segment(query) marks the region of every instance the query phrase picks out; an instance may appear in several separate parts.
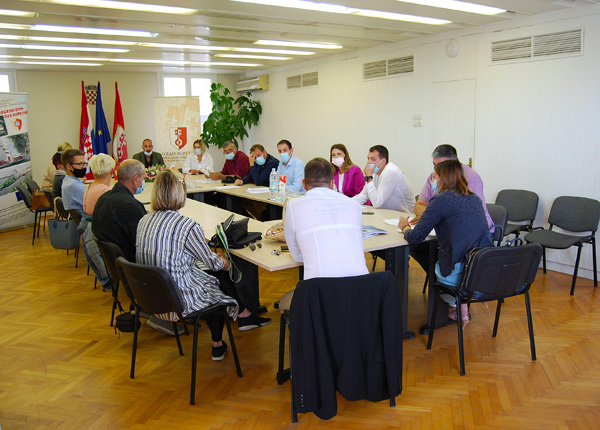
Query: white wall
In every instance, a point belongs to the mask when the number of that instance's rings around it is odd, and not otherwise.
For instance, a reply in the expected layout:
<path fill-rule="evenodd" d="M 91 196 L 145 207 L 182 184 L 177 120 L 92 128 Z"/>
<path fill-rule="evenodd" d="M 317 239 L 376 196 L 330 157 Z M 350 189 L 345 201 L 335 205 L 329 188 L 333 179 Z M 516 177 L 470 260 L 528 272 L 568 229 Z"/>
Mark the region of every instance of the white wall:
<path fill-rule="evenodd" d="M 573 195 L 600 199 L 600 72 L 600 5 L 579 4 L 577 8 L 560 13 L 553 13 L 485 28 L 472 29 L 374 48 L 357 54 L 268 70 L 270 77 L 270 91 L 254 93 L 263 105 L 263 115 L 257 128 L 252 130 L 246 146 L 260 142 L 272 153 L 276 152 L 276 142 L 283 138 L 289 139 L 295 147 L 295 155 L 306 161 L 317 156 L 328 157 L 330 145 L 340 141 L 347 146 L 354 162 L 362 166 L 369 146 L 383 143 L 390 151 L 390 159 L 404 169 L 415 191 L 419 192 L 431 167 L 431 150 L 440 143 L 449 143 L 461 148 L 459 154 L 464 162 L 473 155 L 475 168 L 484 179 L 486 200 L 492 203 L 500 189 L 517 188 L 535 191 L 541 198 L 536 225 L 544 225 L 553 200 L 559 195 Z M 490 42 L 526 35 L 540 34 L 584 27 L 584 55 L 574 57 L 496 65 L 490 63 Z M 466 130 L 474 135 L 474 147 L 464 146 L 462 142 L 434 140 L 434 132 L 444 118 L 436 104 L 441 86 L 468 80 L 475 80 L 474 130 Z M 367 81 L 362 80 L 362 63 L 414 54 L 416 71 L 408 76 Z M 314 71 L 319 71 L 319 87 L 286 90 L 286 77 Z M 575 248 L 567 252 L 548 252 L 551 268 L 572 273 L 575 256 Z M 590 247 L 585 245 L 581 265 L 580 276 L 591 277 L 592 260 Z M 460 54 L 454 58 L 446 57 L 445 47 L 451 37 L 460 43 Z M 464 102 L 446 106 L 448 118 L 464 107 Z M 422 127 L 412 127 L 413 114 L 422 114 Z M 474 126 L 459 123 L 457 128 Z"/>

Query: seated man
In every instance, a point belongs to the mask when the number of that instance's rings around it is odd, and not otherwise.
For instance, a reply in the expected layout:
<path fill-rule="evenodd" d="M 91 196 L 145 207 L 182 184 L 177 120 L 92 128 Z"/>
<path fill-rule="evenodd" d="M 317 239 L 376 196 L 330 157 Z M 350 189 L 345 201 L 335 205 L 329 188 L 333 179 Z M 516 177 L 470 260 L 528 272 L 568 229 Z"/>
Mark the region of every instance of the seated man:
<path fill-rule="evenodd" d="M 286 186 L 286 191 L 291 192 L 304 192 L 305 190 L 303 185 L 304 173 L 304 162 L 292 155 L 294 151 L 291 143 L 287 140 L 281 140 L 277 145 L 278 152 L 280 156 L 281 161 L 278 167 L 277 172 L 278 176 L 285 175 L 287 179 Z"/>
<path fill-rule="evenodd" d="M 250 172 L 244 177 L 235 181 L 235 185 L 241 185 L 250 183 L 254 183 L 258 186 L 269 186 L 269 177 L 272 169 L 278 169 L 279 161 L 271 155 L 270 156 L 261 144 L 255 144 L 250 149 L 249 166 L 250 164 Z"/>
<path fill-rule="evenodd" d="M 226 141 L 223 146 L 223 152 L 225 155 L 226 160 L 223 168 L 221 172 L 214 173 L 210 173 L 210 178 L 214 180 L 222 180 L 229 176 L 238 176 L 239 178 L 243 178 L 249 173 L 250 169 L 249 158 L 243 151 L 239 151 L 235 143 L 231 141 Z"/>
<path fill-rule="evenodd" d="M 84 212 L 83 207 L 86 188 L 82 181 L 85 176 L 87 163 L 85 161 L 84 152 L 76 149 L 67 149 L 62 155 L 62 164 L 65 168 L 65 175 L 62 183 L 61 190 L 64 208 L 68 211 L 75 211 L 80 219 L 80 223 L 78 227 L 78 231 L 85 239 L 90 219 Z M 104 291 L 112 291 L 113 283 L 110 278 L 95 242 L 90 242 L 82 239 L 82 245 L 87 262 L 98 280 L 102 285 Z"/>
<path fill-rule="evenodd" d="M 481 199 L 487 222 L 490 227 L 494 224 L 488 212 L 483 191 L 483 183 L 481 178 L 476 171 L 467 165 L 462 164 L 463 170 L 469 186 L 470 191 L 477 195 Z M 434 172 L 427 179 L 416 203 L 414 209 L 416 217 L 412 222 L 413 226 L 425 211 L 431 199 L 437 192 L 437 180 L 434 180 Z M 429 266 L 429 245 L 425 243 L 410 245 L 410 254 L 420 265 L 427 273 Z M 434 166 L 444 161 L 452 159 L 458 160 L 456 148 L 446 143 L 435 148 L 432 154 L 433 162 Z"/>
<path fill-rule="evenodd" d="M 166 165 L 161 154 L 153 151 L 153 142 L 149 139 L 144 139 L 142 146 L 143 151 L 135 154 L 132 157 L 132 159 L 139 161 L 143 164 L 145 168 L 158 165 Z"/>
<path fill-rule="evenodd" d="M 333 173 L 330 162 L 322 158 L 314 158 L 305 167 L 305 177 L 302 182 L 307 191 L 303 198 L 290 200 L 286 209 L 284 231 L 287 244 L 294 260 L 304 262 L 304 279 L 319 277 L 342 277 L 363 275 L 368 273 L 363 250 L 362 225 L 362 212 L 359 204 L 342 194 L 332 190 Z"/>
<path fill-rule="evenodd" d="M 414 208 L 414 193 L 408 180 L 401 170 L 394 164 L 389 161 L 389 154 L 387 148 L 381 145 L 375 145 L 369 149 L 368 158 L 368 164 L 365 166 L 364 171 L 366 184 L 361 193 L 352 198 L 362 204 L 366 204 L 369 200 L 374 208 L 379 208 L 390 209 L 398 211 L 412 213 Z"/>
<path fill-rule="evenodd" d="M 66 210 L 75 210 L 79 211 L 79 215 L 83 214 L 83 201 L 86 188 L 81 179 L 85 177 L 87 164 L 85 160 L 84 152 L 76 149 L 68 149 L 61 155 L 61 162 L 65 170 L 65 176 L 62 182 L 61 189 L 61 193 L 63 200 L 63 205 Z"/>
<path fill-rule="evenodd" d="M 146 172 L 143 164 L 137 160 L 125 160 L 119 166 L 117 171 L 118 181 L 111 190 L 101 195 L 96 203 L 92 217 L 92 231 L 98 240 L 115 243 L 122 250 L 126 259 L 132 262 L 136 262 L 136 241 L 137 227 L 140 220 L 146 213 L 144 205 L 133 196 L 144 191 Z M 175 336 L 171 323 L 152 316 L 146 321 L 149 326 L 170 335 Z M 180 327 L 180 335 L 184 328 Z"/>

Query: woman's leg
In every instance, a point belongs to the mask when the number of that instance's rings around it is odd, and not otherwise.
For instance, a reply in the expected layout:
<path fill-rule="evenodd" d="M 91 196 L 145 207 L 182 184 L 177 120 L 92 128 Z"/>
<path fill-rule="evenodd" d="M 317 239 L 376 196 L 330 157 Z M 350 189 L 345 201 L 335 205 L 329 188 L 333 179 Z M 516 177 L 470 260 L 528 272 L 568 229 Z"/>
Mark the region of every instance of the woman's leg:
<path fill-rule="evenodd" d="M 211 333 L 211 338 L 214 347 L 222 345 L 222 336 L 224 324 L 224 317 L 221 315 L 210 315 L 206 320 L 208 326 Z"/>

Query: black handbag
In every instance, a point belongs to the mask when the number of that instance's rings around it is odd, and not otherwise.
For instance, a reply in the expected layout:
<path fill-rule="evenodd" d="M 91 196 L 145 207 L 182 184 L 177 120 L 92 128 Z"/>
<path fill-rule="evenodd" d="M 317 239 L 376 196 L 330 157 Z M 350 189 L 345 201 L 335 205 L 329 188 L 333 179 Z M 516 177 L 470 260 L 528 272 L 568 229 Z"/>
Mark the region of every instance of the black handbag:
<path fill-rule="evenodd" d="M 221 182 L 224 184 L 234 184 L 237 179 L 241 179 L 239 176 L 235 175 L 233 176 L 227 176 L 224 178 L 223 178 Z"/>
<path fill-rule="evenodd" d="M 261 239 L 261 232 L 248 232 L 248 225 L 249 219 L 245 218 L 238 221 L 233 221 L 234 215 L 232 214 L 225 222 L 221 223 L 222 230 L 226 238 L 227 243 L 223 243 L 222 238 L 217 234 L 214 235 L 209 242 L 210 246 L 225 249 L 226 245 L 230 249 L 238 249 L 246 247 L 248 245 Z"/>

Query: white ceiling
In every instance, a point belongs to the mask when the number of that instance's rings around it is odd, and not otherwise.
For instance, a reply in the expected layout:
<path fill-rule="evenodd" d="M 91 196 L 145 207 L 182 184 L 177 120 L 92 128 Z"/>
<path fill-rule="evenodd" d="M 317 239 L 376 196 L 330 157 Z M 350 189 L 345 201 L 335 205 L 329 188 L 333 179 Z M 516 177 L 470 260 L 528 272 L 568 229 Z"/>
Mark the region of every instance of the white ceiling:
<path fill-rule="evenodd" d="M 193 15 L 181 15 L 56 4 L 49 0 L 1 0 L 0 9 L 36 13 L 33 17 L 7 16 L 0 10 L 0 69 L 126 71 L 130 72 L 149 71 L 191 73 L 243 73 L 256 68 L 261 69 L 322 57 L 433 34 L 543 13 L 573 6 L 574 0 L 471 0 L 476 3 L 508 9 L 505 13 L 489 16 L 405 3 L 393 0 L 323 0 L 331 3 L 351 7 L 437 18 L 453 21 L 449 24 L 432 25 L 377 18 L 312 11 L 223 0 L 129 0 L 136 3 L 159 4 L 197 9 Z M 158 33 L 155 37 L 108 36 L 31 30 L 33 24 L 136 30 Z M 234 48 L 262 48 L 313 51 L 313 56 L 279 55 L 292 58 L 288 60 L 221 58 L 216 54 L 266 55 L 247 52 L 232 52 Z M 260 39 L 341 44 L 343 49 L 315 49 L 260 46 L 254 43 Z M 191 65 L 175 66 L 147 63 L 126 63 L 110 61 L 119 59 L 162 60 L 193 62 L 227 62 L 260 64 L 260 67 L 211 65 Z M 124 53 L 106 53 L 32 49 L 32 45 L 113 48 L 130 49 Z M 68 42 L 34 40 L 30 37 L 55 37 L 129 41 L 135 44 L 124 46 Z M 141 43 L 178 44 L 227 47 L 232 51 L 208 51 L 173 48 L 143 47 Z M 97 66 L 47 65 L 22 63 L 49 61 L 64 63 L 71 59 L 83 63 L 101 64 Z M 38 57 L 60 57 L 64 59 L 43 59 Z"/>

